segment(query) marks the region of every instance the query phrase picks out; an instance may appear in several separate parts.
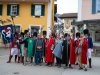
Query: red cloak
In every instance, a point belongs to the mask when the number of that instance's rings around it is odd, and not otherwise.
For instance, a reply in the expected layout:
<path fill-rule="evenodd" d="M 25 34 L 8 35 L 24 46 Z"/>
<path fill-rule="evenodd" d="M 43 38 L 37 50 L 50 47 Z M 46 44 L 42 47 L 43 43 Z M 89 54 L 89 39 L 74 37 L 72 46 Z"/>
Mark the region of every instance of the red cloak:
<path fill-rule="evenodd" d="M 85 38 L 84 37 L 82 47 L 81 60 L 82 65 L 83 64 L 87 64 L 87 56 L 88 44 L 88 40 L 89 39 Z"/>
<path fill-rule="evenodd" d="M 54 56 L 52 52 L 54 51 L 52 49 L 51 51 L 51 46 L 54 45 L 54 39 L 55 38 L 51 37 L 48 42 L 47 45 L 46 51 L 46 55 L 45 59 L 46 63 L 53 63 L 54 61 Z"/>
<path fill-rule="evenodd" d="M 75 43 L 73 38 L 71 41 L 70 39 L 70 64 L 75 64 L 76 60 L 76 56 L 75 49 Z"/>

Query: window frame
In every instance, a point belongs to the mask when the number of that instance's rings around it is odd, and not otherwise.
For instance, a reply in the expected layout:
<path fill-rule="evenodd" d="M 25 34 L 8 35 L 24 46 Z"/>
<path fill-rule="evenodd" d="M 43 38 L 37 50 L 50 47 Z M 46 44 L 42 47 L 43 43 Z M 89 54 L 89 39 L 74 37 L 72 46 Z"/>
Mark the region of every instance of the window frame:
<path fill-rule="evenodd" d="M 96 0 L 96 13 L 100 13 L 100 8 L 97 7 L 100 5 L 100 0 Z"/>
<path fill-rule="evenodd" d="M 31 16 L 35 17 L 39 17 L 39 18 L 43 16 L 45 16 L 45 4 L 32 4 L 31 7 Z M 40 6 L 38 10 L 38 7 L 37 6 Z M 39 14 L 37 14 L 38 12 L 39 11 Z"/>
<path fill-rule="evenodd" d="M 35 4 L 35 11 L 34 16 L 42 16 L 41 11 L 42 13 L 41 8 L 42 10 L 42 5 L 40 4 Z M 36 13 L 39 12 L 38 14 Z M 36 9 L 36 7 L 37 7 L 37 8 Z M 38 10 L 38 11 L 37 12 L 37 10 Z"/>
<path fill-rule="evenodd" d="M 16 15 L 17 15 L 17 9 L 18 9 L 17 4 L 11 4 L 11 5 L 10 9 L 11 7 L 10 15 Z M 14 8 L 15 6 L 16 8 Z M 16 14 L 15 14 L 15 13 L 16 13 Z"/>

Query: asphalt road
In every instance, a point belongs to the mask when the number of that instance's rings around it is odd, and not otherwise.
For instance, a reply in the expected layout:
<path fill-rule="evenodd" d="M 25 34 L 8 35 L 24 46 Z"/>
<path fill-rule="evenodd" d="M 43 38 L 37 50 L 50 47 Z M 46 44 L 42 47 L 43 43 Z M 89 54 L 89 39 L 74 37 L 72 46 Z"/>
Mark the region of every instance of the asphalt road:
<path fill-rule="evenodd" d="M 78 70 L 78 66 L 74 66 L 74 69 L 68 69 L 70 68 L 66 69 L 62 68 L 64 67 L 59 68 L 54 66 L 52 67 L 45 66 L 45 64 L 44 64 L 41 66 L 37 66 L 31 65 L 23 66 L 23 65 L 18 63 L 14 63 L 13 59 L 12 62 L 13 63 L 6 63 L 8 59 L 9 54 L 9 50 L 8 49 L 4 49 L 0 48 L 0 75 L 100 75 L 100 57 L 93 57 L 92 66 L 94 67 L 91 69 L 88 68 L 88 71 L 86 72 L 82 70 Z"/>

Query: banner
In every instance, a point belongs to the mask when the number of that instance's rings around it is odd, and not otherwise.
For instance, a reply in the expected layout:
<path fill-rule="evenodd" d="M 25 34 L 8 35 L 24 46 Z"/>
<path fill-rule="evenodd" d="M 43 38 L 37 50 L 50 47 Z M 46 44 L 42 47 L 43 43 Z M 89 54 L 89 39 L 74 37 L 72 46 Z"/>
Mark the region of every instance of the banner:
<path fill-rule="evenodd" d="M 0 30 L 2 35 L 2 37 L 4 44 L 6 44 L 12 42 L 14 37 L 13 32 L 13 26 L 11 25 L 7 25 L 3 26 L 0 26 Z"/>

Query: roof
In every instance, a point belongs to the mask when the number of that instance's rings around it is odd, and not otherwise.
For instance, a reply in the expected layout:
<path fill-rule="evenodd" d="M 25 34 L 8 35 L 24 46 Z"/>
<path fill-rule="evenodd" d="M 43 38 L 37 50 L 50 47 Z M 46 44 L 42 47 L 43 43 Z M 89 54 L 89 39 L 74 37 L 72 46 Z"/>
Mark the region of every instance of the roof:
<path fill-rule="evenodd" d="M 50 0 L 0 0 L 0 2 L 50 2 Z"/>
<path fill-rule="evenodd" d="M 100 19 L 90 19 L 92 20 L 88 20 L 78 21 L 73 24 L 77 25 L 88 24 L 99 24 L 100 26 Z"/>
<path fill-rule="evenodd" d="M 77 13 L 65 13 L 61 15 L 60 14 L 59 18 L 77 18 Z"/>

